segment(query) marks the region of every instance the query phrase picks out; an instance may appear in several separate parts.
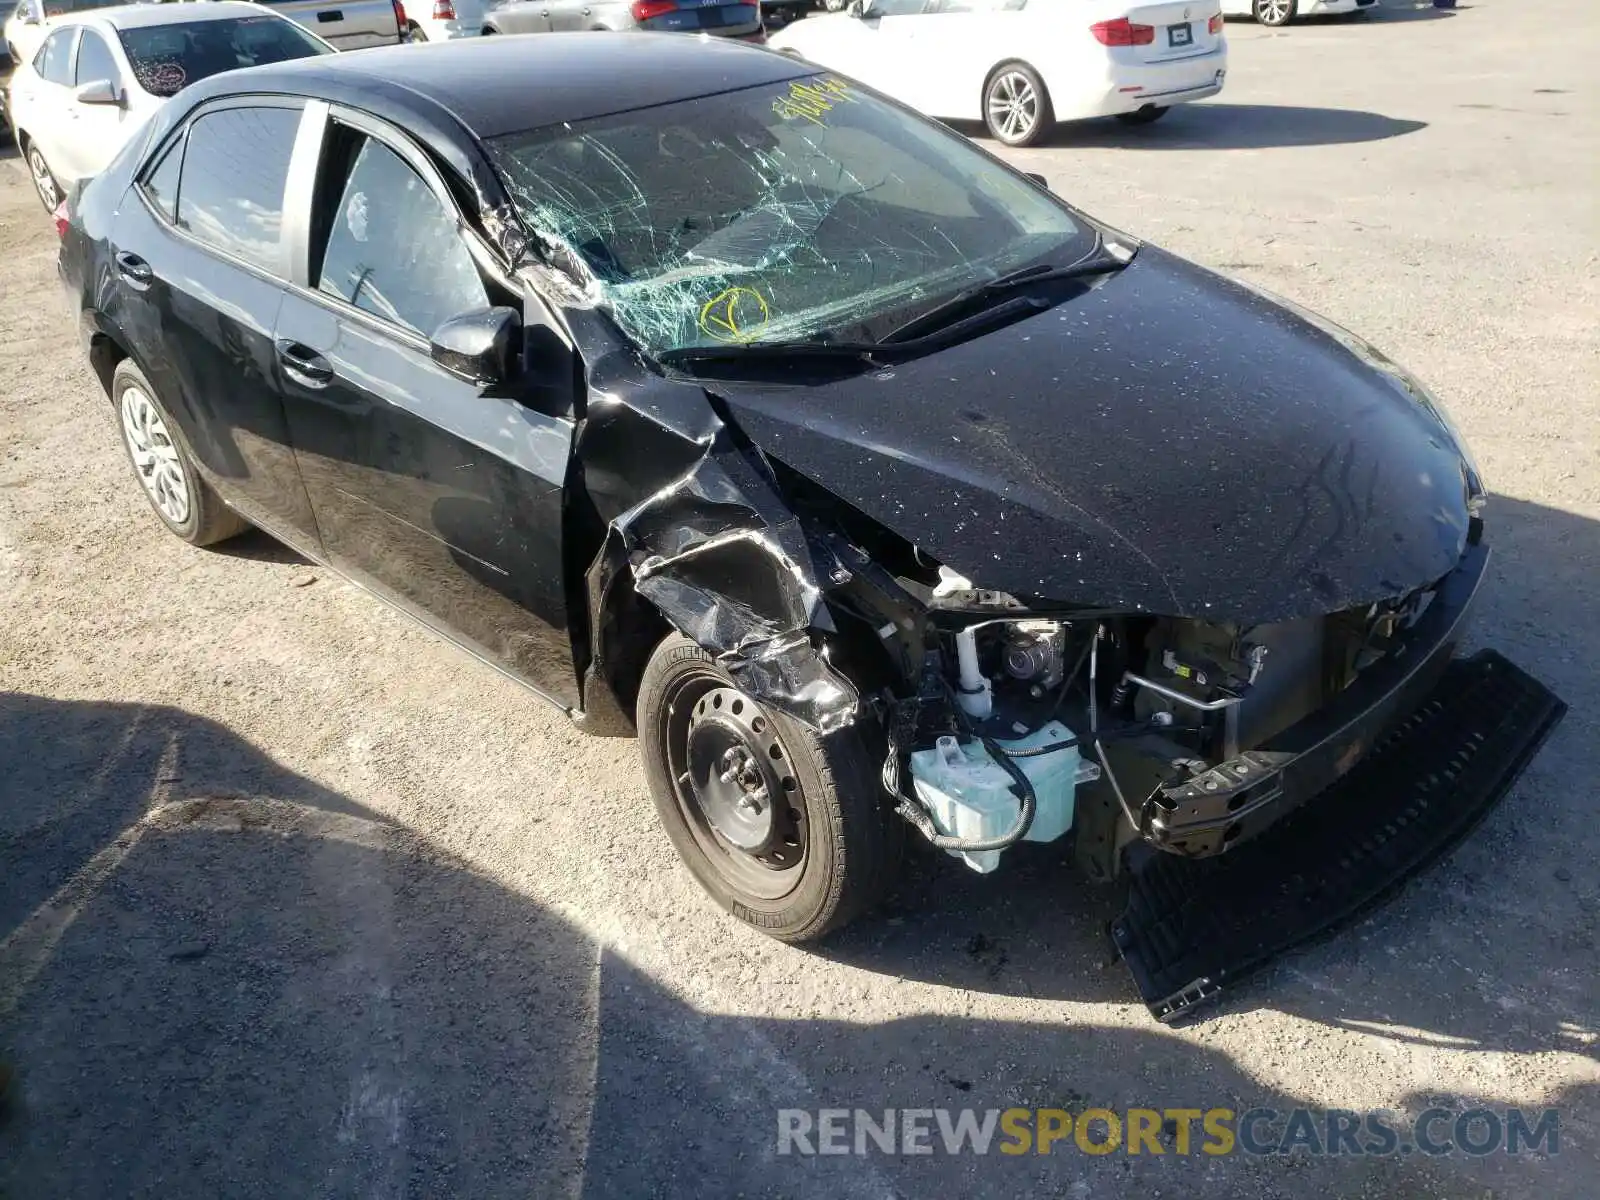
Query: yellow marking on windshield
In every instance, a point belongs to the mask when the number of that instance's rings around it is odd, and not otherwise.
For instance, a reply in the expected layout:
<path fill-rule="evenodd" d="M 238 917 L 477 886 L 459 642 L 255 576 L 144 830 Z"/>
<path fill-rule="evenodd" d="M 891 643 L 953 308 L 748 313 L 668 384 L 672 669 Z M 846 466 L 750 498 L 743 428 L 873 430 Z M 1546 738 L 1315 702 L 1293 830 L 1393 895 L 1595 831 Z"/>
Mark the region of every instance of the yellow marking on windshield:
<path fill-rule="evenodd" d="M 717 341 L 732 343 L 744 342 L 753 339 L 769 321 L 770 314 L 767 302 L 760 293 L 741 285 L 725 289 L 707 301 L 700 310 L 698 325 L 701 331 Z"/>
<path fill-rule="evenodd" d="M 837 105 L 843 103 L 855 103 L 857 99 L 848 83 L 838 78 L 828 77 L 810 81 L 792 81 L 789 93 L 774 100 L 772 109 L 782 119 L 802 119 L 818 125 L 825 124 L 824 117 Z"/>

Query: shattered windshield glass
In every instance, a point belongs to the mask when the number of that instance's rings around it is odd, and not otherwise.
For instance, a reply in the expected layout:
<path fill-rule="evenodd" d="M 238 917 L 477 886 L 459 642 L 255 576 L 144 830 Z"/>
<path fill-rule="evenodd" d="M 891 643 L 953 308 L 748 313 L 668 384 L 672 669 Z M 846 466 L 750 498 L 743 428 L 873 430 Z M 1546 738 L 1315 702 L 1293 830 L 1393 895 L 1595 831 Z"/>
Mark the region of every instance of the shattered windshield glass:
<path fill-rule="evenodd" d="M 935 302 L 956 290 L 1040 259 L 1068 263 L 1093 249 L 1092 235 L 1045 193 L 995 166 L 959 136 L 910 116 L 836 77 L 823 74 L 504 137 L 490 144 L 525 224 L 585 267 L 593 296 L 652 355 L 679 348 L 876 335 L 891 325 L 884 318 Z"/>

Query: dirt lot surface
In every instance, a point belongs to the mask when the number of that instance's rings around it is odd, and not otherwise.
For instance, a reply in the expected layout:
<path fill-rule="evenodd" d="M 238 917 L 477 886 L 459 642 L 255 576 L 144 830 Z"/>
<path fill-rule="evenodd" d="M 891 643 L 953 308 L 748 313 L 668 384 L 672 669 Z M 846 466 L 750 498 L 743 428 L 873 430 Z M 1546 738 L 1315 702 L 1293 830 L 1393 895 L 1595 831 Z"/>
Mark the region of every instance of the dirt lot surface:
<path fill-rule="evenodd" d="M 1232 73 L 1224 95 L 1147 128 L 1081 127 L 1014 159 L 1110 222 L 1304 303 L 1369 336 L 1436 388 L 1466 431 L 1495 494 L 1487 515 L 1496 556 L 1477 634 L 1559 690 L 1573 710 L 1517 789 L 1463 848 L 1367 921 L 1257 977 L 1207 1020 L 1176 1030 L 1153 1025 L 1100 938 L 1109 907 L 1044 847 L 981 879 L 942 859 L 920 858 L 891 906 L 818 951 L 777 946 L 715 910 L 677 864 L 655 821 L 630 742 L 586 740 L 538 700 L 261 536 L 198 552 L 163 534 L 139 494 L 55 283 L 55 236 L 13 154 L 0 164 L 0 1050 L 13 1073 L 0 1125 L 0 1194 L 13 1197 L 488 1196 L 1594 1196 L 1600 1193 L 1597 766 L 1600 737 L 1600 386 L 1597 284 L 1597 14 L 1588 0 L 1477 0 L 1447 16 L 1425 9 L 1269 31 L 1231 23 Z M 1561 1107 L 1560 1154 L 1359 1158 L 1112 1155 L 776 1157 L 777 1109 L 1056 1106 L 1423 1108 L 1428 1105 Z"/>

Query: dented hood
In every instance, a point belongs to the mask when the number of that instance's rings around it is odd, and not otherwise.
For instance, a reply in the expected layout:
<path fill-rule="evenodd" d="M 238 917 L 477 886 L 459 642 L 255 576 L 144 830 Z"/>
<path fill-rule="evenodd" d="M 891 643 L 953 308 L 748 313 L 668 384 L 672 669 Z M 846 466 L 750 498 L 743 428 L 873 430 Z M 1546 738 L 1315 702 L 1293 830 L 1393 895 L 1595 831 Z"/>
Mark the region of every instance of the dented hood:
<path fill-rule="evenodd" d="M 983 587 L 1058 602 L 1255 623 L 1328 612 L 1410 591 L 1447 573 L 1459 559 L 1468 530 L 1468 495 L 1478 487 L 1469 459 L 1426 392 L 1370 347 L 1328 323 L 1146 245 L 1127 268 L 1041 314 L 925 357 L 847 379 L 809 385 L 708 381 L 755 444 Z"/>

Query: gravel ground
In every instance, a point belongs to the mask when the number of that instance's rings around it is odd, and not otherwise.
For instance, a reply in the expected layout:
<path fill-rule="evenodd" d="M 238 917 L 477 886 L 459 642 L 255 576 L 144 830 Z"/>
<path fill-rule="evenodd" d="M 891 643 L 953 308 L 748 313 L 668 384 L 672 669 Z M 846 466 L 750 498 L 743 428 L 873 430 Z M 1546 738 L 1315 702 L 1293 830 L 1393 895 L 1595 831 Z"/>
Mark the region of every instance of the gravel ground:
<path fill-rule="evenodd" d="M 818 951 L 783 948 L 716 912 L 675 861 L 655 821 L 630 742 L 586 740 L 534 698 L 260 535 L 205 553 L 163 535 L 135 486 L 54 284 L 55 239 L 13 155 L 0 172 L 0 1053 L 14 1073 L 0 1116 L 0 1195 L 18 1197 L 661 1195 L 1593 1196 L 1600 1193 L 1596 830 L 1591 792 L 1600 705 L 1600 373 L 1597 369 L 1595 12 L 1587 0 L 1479 0 L 1444 17 L 1392 3 L 1382 16 L 1268 31 L 1232 23 L 1233 73 L 1224 96 L 1145 129 L 1082 127 L 1015 159 L 1102 218 L 1320 310 L 1376 340 L 1446 397 L 1490 479 L 1495 563 L 1477 634 L 1553 685 L 1573 710 L 1515 792 L 1463 848 L 1368 921 L 1256 978 L 1207 1020 L 1176 1031 L 1153 1025 L 1100 941 L 1108 907 L 1043 847 L 984 879 L 924 855 L 891 906 Z M 1414 1113 L 1430 1104 L 1561 1107 L 1560 1155 L 1353 1158 L 1141 1156 L 775 1158 L 779 1107 L 1384 1107 Z"/>

